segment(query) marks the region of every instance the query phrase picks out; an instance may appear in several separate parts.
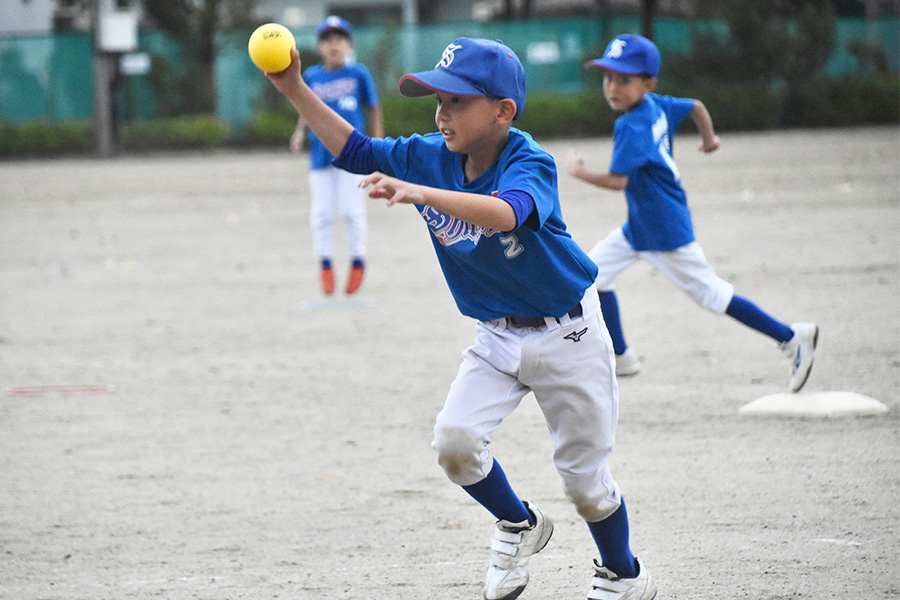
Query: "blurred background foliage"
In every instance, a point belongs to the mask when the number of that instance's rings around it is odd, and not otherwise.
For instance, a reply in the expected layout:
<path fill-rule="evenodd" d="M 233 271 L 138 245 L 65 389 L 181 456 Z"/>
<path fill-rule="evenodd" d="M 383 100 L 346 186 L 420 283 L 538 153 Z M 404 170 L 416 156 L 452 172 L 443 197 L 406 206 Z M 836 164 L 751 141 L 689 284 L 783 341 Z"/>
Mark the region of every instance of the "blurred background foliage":
<path fill-rule="evenodd" d="M 890 66 L 885 48 L 864 38 L 838 35 L 840 19 L 857 18 L 855 0 L 695 0 L 696 18 L 689 20 L 689 43 L 686 52 L 665 51 L 657 92 L 701 99 L 709 108 L 719 131 L 900 123 L 900 77 Z M 227 145 L 285 147 L 298 119 L 293 107 L 244 60 L 236 68 L 222 56 L 246 58 L 246 39 L 257 24 L 252 17 L 257 0 L 145 0 L 141 46 L 152 58 L 152 67 L 144 78 L 123 78 L 118 97 L 121 147 L 134 152 L 162 148 L 206 148 Z M 617 116 L 603 100 L 599 72 L 578 69 L 579 89 L 565 92 L 542 89 L 529 74 L 530 91 L 524 116 L 514 124 L 539 138 L 609 135 Z M 382 27 L 376 42 L 359 51 L 379 84 L 387 135 L 396 136 L 434 131 L 434 99 L 405 99 L 396 95 L 397 70 L 404 44 L 399 26 Z M 89 152 L 93 142 L 89 118 L 49 118 L 38 112 L 23 123 L 0 122 L 0 157 Z M 854 57 L 856 69 L 836 76 L 826 74 L 828 61 L 839 50 Z M 319 61 L 311 31 L 297 37 L 303 63 L 307 67 Z M 240 122 L 222 118 L 223 105 L 243 102 L 248 117 Z M 237 89 L 247 97 L 237 97 L 222 81 L 249 78 L 256 90 Z M 596 34 L 597 44 L 578 58 L 581 62 L 601 55 L 606 40 Z M 74 40 L 54 39 L 54 54 L 66 55 Z M 88 8 L 93 0 L 59 0 L 74 10 Z M 535 22 L 509 23 L 505 32 L 529 31 Z M 481 25 L 462 23 L 453 27 L 466 36 Z M 60 110 L 52 95 L 43 112 Z M 673 25 L 658 22 L 656 32 Z M 4 60 L 9 52 L 0 37 Z M 60 40 L 70 43 L 56 52 Z"/>

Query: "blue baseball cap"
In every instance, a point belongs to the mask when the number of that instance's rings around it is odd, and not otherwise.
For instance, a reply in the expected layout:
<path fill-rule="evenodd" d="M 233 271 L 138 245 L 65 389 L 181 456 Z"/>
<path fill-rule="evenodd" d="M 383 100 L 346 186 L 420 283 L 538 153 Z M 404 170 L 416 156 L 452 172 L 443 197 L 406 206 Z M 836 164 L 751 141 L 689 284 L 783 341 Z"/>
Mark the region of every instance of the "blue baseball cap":
<path fill-rule="evenodd" d="M 439 92 L 461 96 L 483 96 L 502 99 L 509 98 L 517 104 L 514 119 L 518 119 L 524 111 L 526 99 L 526 86 L 523 66 L 514 52 L 499 40 L 458 38 L 445 48 L 440 59 L 433 70 L 405 75 L 399 80 L 398 87 L 401 94 L 408 97 L 421 97 Z"/>
<path fill-rule="evenodd" d="M 321 38 L 328 33 L 335 31 L 342 33 L 348 37 L 351 37 L 352 27 L 349 22 L 342 18 L 337 16 L 329 16 L 317 26 L 316 31 L 317 38 Z"/>
<path fill-rule="evenodd" d="M 628 75 L 637 75 L 644 74 L 654 77 L 658 76 L 660 65 L 660 54 L 654 43 L 648 39 L 639 35 L 631 34 L 624 34 L 616 37 L 607 45 L 602 58 L 590 61 L 585 66 L 597 66 Z"/>

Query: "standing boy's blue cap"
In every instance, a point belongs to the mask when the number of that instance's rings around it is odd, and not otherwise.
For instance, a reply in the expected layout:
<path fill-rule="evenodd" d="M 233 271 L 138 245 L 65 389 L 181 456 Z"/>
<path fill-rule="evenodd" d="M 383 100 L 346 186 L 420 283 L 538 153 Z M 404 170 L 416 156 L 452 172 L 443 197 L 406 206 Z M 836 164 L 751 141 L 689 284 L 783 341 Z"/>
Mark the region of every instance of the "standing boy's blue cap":
<path fill-rule="evenodd" d="M 514 119 L 518 119 L 524 110 L 526 98 L 526 86 L 523 66 L 514 52 L 499 40 L 459 38 L 448 44 L 434 70 L 404 75 L 398 83 L 399 92 L 406 97 L 420 97 L 439 92 L 460 96 L 483 96 L 500 99 L 509 98 L 517 104 Z"/>
<path fill-rule="evenodd" d="M 609 43 L 605 50 L 602 58 L 590 61 L 587 66 L 597 66 L 628 75 L 639 75 L 644 74 L 654 77 L 658 76 L 660 65 L 660 54 L 654 43 L 648 39 L 639 35 L 625 34 L 616 37 Z"/>
<path fill-rule="evenodd" d="M 318 39 L 329 33 L 335 31 L 342 33 L 348 37 L 351 37 L 352 27 L 349 22 L 342 18 L 337 16 L 329 16 L 317 26 L 316 33 Z"/>

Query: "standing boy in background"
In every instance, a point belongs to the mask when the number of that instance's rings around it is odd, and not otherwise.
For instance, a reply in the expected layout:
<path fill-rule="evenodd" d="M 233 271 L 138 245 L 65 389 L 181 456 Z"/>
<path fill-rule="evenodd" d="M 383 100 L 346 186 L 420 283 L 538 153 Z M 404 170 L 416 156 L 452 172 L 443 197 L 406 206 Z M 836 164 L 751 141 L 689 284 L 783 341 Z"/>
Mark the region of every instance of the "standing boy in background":
<path fill-rule="evenodd" d="M 351 264 L 345 289 L 345 294 L 354 294 L 359 288 L 364 277 L 367 234 L 367 224 L 365 198 L 358 185 L 361 177 L 332 166 L 333 156 L 313 132 L 310 138 L 310 177 L 311 199 L 310 219 L 315 251 L 320 261 L 320 280 L 322 291 L 331 296 L 335 288 L 333 265 L 335 219 L 338 215 L 343 223 Z M 317 27 L 317 48 L 323 57 L 323 64 L 310 67 L 303 75 L 308 84 L 319 97 L 362 133 L 368 122 L 375 137 L 383 137 L 383 119 L 373 78 L 363 64 L 346 62 L 352 48 L 351 25 L 340 17 L 330 16 Z M 306 125 L 301 115 L 289 144 L 293 151 L 299 152 L 303 144 Z"/>
<path fill-rule="evenodd" d="M 689 115 L 700 130 L 702 141 L 700 150 L 709 154 L 720 147 L 710 115 L 701 101 L 653 94 L 661 61 L 658 49 L 649 39 L 636 35 L 620 35 L 610 42 L 601 58 L 587 64 L 604 68 L 603 91 L 608 104 L 615 111 L 624 113 L 615 122 L 613 154 L 609 173 L 594 172 L 585 168 L 581 157 L 573 156 L 568 169 L 572 176 L 606 189 L 625 191 L 628 207 L 628 220 L 622 227 L 614 230 L 588 253 L 600 270 L 595 286 L 599 293 L 603 314 L 611 335 L 616 355 L 616 373 L 620 376 L 634 375 L 640 370 L 640 362 L 625 341 L 613 282 L 617 274 L 640 259 L 646 260 L 704 307 L 716 313 L 724 313 L 775 340 L 790 360 L 790 390 L 797 393 L 805 384 L 812 366 L 819 328 L 813 323 L 796 323 L 790 326 L 773 318 L 748 299 L 735 294 L 733 286 L 717 276 L 695 240 L 690 211 L 672 155 L 673 134 L 680 123 Z"/>
<path fill-rule="evenodd" d="M 436 95 L 436 133 L 396 139 L 368 139 L 318 99 L 301 78 L 296 49 L 289 69 L 269 76 L 346 170 L 370 174 L 363 180 L 370 197 L 414 205 L 426 222 L 443 273 L 461 313 L 476 319 L 477 341 L 467 350 L 435 425 L 433 446 L 446 475 L 496 518 L 484 591 L 485 600 L 514 600 L 526 589 L 529 557 L 545 548 L 554 526 L 540 509 L 519 499 L 489 448 L 492 433 L 531 391 L 547 422 L 554 449 L 553 459 L 567 496 L 590 529 L 603 563 L 595 562 L 589 600 L 653 600 L 657 586 L 630 549 L 627 509 L 608 467 L 618 415 L 618 396 L 612 347 L 593 286 L 597 269 L 567 232 L 561 215 L 554 160 L 529 135 L 510 126 L 525 108 L 524 70 L 515 53 L 498 41 L 458 38 L 446 48 L 434 70 L 403 76 L 398 87 L 405 96 Z"/>

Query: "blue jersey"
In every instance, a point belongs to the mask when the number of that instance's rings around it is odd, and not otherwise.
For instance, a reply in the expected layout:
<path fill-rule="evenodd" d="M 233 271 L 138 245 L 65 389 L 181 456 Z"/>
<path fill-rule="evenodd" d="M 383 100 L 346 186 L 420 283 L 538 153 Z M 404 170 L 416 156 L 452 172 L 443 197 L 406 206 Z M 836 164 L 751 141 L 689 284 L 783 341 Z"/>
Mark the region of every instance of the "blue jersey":
<path fill-rule="evenodd" d="M 534 200 L 535 210 L 515 231 L 503 232 L 469 224 L 425 205 L 416 205 L 428 226 L 441 268 L 459 309 L 465 315 L 483 321 L 491 320 L 510 315 L 527 316 L 561 316 L 576 306 L 597 275 L 597 268 L 570 236 L 562 219 L 557 187 L 557 174 L 554 160 L 526 133 L 511 128 L 509 140 L 497 161 L 474 181 L 465 181 L 463 155 L 449 151 L 439 133 L 395 139 L 372 139 L 372 150 L 379 169 L 387 174 L 409 182 L 447 190 L 497 196 L 514 191 L 527 193 Z"/>
<path fill-rule="evenodd" d="M 616 120 L 614 130 L 614 144 L 610 172 L 628 176 L 628 183 L 625 190 L 628 207 L 628 219 L 623 228 L 624 236 L 637 251 L 670 251 L 694 241 L 692 221 L 685 193 L 681 185 L 679 173 L 672 156 L 673 133 L 693 109 L 695 101 L 647 93 L 640 104 Z"/>
<path fill-rule="evenodd" d="M 318 97 L 361 132 L 365 133 L 365 117 L 364 108 L 377 105 L 379 100 L 373 79 L 368 69 L 363 64 L 353 63 L 344 65 L 336 70 L 328 70 L 322 65 L 316 65 L 309 68 L 303 73 L 303 78 Z M 312 131 L 310 137 L 310 157 L 312 170 L 331 166 L 333 157 Z"/>

